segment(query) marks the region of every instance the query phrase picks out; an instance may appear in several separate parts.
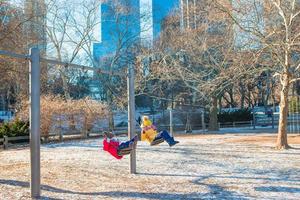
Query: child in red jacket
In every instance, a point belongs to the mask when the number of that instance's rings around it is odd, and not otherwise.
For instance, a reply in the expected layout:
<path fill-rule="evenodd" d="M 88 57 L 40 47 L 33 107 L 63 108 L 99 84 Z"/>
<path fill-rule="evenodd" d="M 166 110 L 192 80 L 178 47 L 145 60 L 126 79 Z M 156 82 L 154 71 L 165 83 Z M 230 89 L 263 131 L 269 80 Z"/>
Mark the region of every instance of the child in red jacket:
<path fill-rule="evenodd" d="M 109 132 L 105 132 L 104 135 L 103 145 L 103 149 L 104 151 L 108 151 L 111 155 L 118 159 L 124 158 L 123 157 L 121 153 L 123 151 L 130 151 L 136 148 L 138 137 L 136 136 L 132 139 L 128 141 L 120 143 L 118 139 L 116 138 L 114 134 Z"/>

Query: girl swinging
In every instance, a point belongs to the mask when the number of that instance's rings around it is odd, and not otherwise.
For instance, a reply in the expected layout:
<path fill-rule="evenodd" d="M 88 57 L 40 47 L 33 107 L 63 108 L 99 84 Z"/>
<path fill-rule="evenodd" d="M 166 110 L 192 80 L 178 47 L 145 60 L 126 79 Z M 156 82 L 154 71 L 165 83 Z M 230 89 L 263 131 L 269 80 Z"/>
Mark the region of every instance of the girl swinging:
<path fill-rule="evenodd" d="M 123 158 L 124 155 L 130 154 L 132 150 L 136 148 L 138 137 L 136 136 L 130 140 L 129 140 L 125 142 L 121 142 L 117 139 L 113 133 L 109 132 L 104 132 L 103 149 L 103 150 L 108 152 L 117 159 L 119 159 Z"/>
<path fill-rule="evenodd" d="M 153 125 L 148 116 L 143 116 L 142 118 L 141 127 L 142 131 L 141 132 L 141 140 L 143 141 L 147 141 L 149 142 L 151 146 L 156 145 L 165 141 L 169 144 L 170 147 L 175 145 L 175 144 L 179 143 L 179 141 L 175 141 L 173 137 L 165 130 L 162 131 L 158 133 L 156 127 Z"/>

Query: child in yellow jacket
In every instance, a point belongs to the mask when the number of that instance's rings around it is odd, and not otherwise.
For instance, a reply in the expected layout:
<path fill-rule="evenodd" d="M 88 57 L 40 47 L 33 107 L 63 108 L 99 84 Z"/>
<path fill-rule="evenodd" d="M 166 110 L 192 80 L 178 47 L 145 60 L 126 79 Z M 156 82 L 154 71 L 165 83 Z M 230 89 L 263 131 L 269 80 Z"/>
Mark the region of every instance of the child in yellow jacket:
<path fill-rule="evenodd" d="M 148 141 L 151 145 L 155 141 L 163 139 L 165 141 L 170 145 L 168 146 L 173 146 L 179 142 L 174 140 L 174 137 L 173 137 L 165 130 L 158 133 L 156 128 L 152 123 L 148 116 L 143 116 L 142 118 L 141 127 L 142 131 L 141 132 L 141 140 L 144 141 Z"/>

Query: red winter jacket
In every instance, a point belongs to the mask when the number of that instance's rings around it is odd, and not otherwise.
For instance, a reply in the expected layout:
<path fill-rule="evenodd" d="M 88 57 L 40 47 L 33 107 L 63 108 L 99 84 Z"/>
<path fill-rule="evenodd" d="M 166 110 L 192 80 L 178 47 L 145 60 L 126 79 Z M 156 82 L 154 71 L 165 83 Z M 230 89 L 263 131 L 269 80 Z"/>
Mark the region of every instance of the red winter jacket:
<path fill-rule="evenodd" d="M 112 139 L 108 141 L 106 137 L 103 141 L 103 150 L 106 151 L 107 151 L 113 156 L 117 159 L 120 159 L 124 156 L 119 156 L 118 153 L 119 141 L 115 140 Z"/>

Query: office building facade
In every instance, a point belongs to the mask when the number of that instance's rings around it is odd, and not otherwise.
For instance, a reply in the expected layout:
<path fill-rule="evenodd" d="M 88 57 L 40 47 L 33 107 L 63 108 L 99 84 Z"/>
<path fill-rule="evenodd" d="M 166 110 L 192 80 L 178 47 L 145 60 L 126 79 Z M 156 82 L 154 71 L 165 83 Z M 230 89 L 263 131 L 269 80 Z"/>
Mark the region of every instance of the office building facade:
<path fill-rule="evenodd" d="M 117 52 L 126 53 L 130 47 L 140 41 L 140 23 L 139 4 L 139 0 L 111 0 L 102 3 L 100 7 L 101 22 L 100 29 L 101 35 L 100 33 L 99 43 L 94 43 L 93 48 L 93 53 L 95 61 L 101 62 L 102 58 L 112 57 Z"/>

